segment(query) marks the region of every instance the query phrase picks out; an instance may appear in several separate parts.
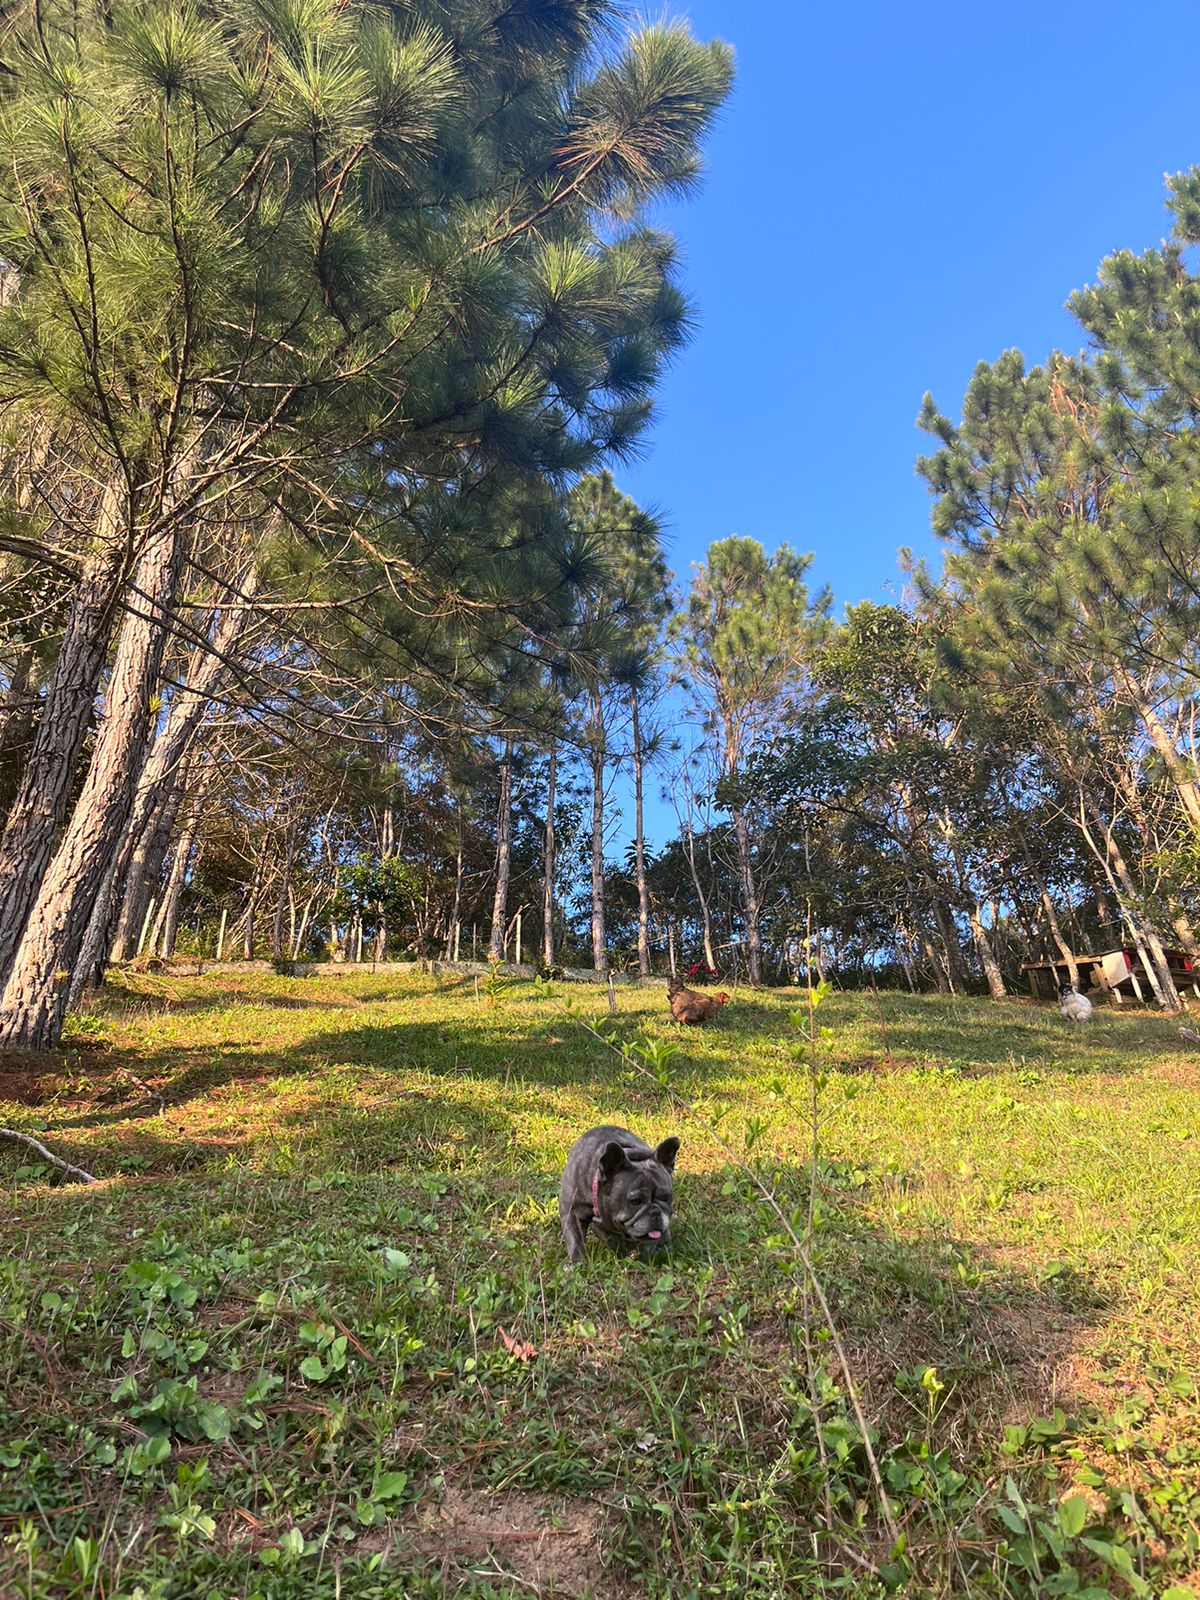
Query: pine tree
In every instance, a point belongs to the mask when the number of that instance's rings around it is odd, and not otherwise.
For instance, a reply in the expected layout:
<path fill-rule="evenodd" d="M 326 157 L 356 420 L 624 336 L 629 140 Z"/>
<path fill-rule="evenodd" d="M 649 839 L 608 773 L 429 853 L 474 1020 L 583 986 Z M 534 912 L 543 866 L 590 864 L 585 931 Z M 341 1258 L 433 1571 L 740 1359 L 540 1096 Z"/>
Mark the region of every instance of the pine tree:
<path fill-rule="evenodd" d="M 700 140 L 729 88 L 729 53 L 669 26 L 646 27 L 614 54 L 600 50 L 610 12 L 592 0 L 501 13 L 480 0 L 447 11 L 433 0 L 395 12 L 337 0 L 244 7 L 27 3 L 5 13 L 0 101 L 0 253 L 7 278 L 0 308 L 0 392 L 10 433 L 47 440 L 34 511 L 9 495 L 0 549 L 74 576 L 74 595 L 30 758 L 0 845 L 0 954 L 8 980 L 0 1006 L 0 1040 L 35 1046 L 54 1038 L 93 905 L 128 822 L 167 638 L 179 630 L 183 575 L 204 563 L 214 524 L 241 529 L 247 547 L 278 512 L 301 550 L 352 552 L 375 573 L 366 625 L 432 683 L 462 662 L 461 693 L 488 692 L 497 649 L 527 633 L 562 573 L 568 543 L 549 518 L 518 560 L 493 503 L 518 479 L 578 473 L 605 452 L 626 450 L 646 420 L 658 369 L 687 329 L 669 241 L 639 221 L 644 202 L 692 181 Z M 79 803 L 66 815 L 115 634 L 118 650 Z"/>
<path fill-rule="evenodd" d="M 611 756 L 609 724 L 615 701 L 629 704 L 634 731 L 635 797 L 635 832 L 641 912 L 639 920 L 639 964 L 649 971 L 648 902 L 645 878 L 642 786 L 645 751 L 636 695 L 647 687 L 655 643 L 667 610 L 669 578 L 656 521 L 617 489 L 608 471 L 582 478 L 568 495 L 567 512 L 572 526 L 586 536 L 602 568 L 601 580 L 583 602 L 581 618 L 591 640 L 593 659 L 584 681 L 586 708 L 584 744 L 591 775 L 592 805 L 591 877 L 593 962 L 597 972 L 608 968 L 604 863 L 606 776 Z"/>
<path fill-rule="evenodd" d="M 754 829 L 747 797 L 737 784 L 757 746 L 770 738 L 803 698 L 814 650 L 825 633 L 830 597 L 826 590 L 811 597 L 805 578 L 813 557 L 797 555 L 784 544 L 770 557 L 753 539 L 732 537 L 710 546 L 706 563 L 696 569 L 686 603 L 675 624 L 679 663 L 702 699 L 706 735 L 717 743 L 717 764 L 725 782 L 735 838 L 742 897 L 742 916 L 750 981 L 759 984 L 763 977 L 760 885 L 756 879 Z"/>

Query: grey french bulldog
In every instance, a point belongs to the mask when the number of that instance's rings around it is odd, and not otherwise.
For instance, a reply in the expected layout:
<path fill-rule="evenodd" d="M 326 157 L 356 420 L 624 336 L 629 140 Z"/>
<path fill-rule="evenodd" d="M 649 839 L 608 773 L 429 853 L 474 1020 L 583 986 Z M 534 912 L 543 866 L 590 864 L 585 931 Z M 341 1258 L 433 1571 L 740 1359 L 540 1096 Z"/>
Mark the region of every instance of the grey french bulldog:
<path fill-rule="evenodd" d="M 586 1232 L 590 1224 L 599 1230 L 612 1245 L 635 1244 L 644 1249 L 669 1245 L 673 1198 L 673 1172 L 680 1140 L 672 1136 L 652 1149 L 627 1129 L 604 1124 L 582 1134 L 569 1152 L 560 1186 L 559 1215 L 569 1264 L 574 1265 L 584 1260 Z"/>

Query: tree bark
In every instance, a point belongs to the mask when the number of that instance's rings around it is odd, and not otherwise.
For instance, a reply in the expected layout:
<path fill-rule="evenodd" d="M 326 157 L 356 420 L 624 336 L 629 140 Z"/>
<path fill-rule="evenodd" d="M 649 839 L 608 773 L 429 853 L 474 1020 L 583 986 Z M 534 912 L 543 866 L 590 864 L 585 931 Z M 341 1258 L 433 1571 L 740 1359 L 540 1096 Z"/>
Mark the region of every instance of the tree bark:
<path fill-rule="evenodd" d="M 548 974 L 553 967 L 555 955 L 554 932 L 555 884 L 557 866 L 554 809 L 556 798 L 557 760 L 557 740 L 550 745 L 547 787 L 546 816 L 543 839 L 543 962 Z"/>
<path fill-rule="evenodd" d="M 182 769 L 176 773 L 174 783 L 167 778 L 157 787 L 158 803 L 148 819 L 140 803 L 142 793 L 135 794 L 134 811 L 115 864 L 114 889 L 124 882 L 125 888 L 109 953 L 112 961 L 127 961 L 133 957 L 149 900 L 158 891 L 183 797 L 184 774 Z"/>
<path fill-rule="evenodd" d="M 294 844 L 293 835 L 289 832 L 286 843 L 280 890 L 277 897 L 272 926 L 272 957 L 276 960 L 282 959 L 284 922 L 291 884 L 291 874 L 294 858 Z"/>
<path fill-rule="evenodd" d="M 1136 889 L 1121 851 L 1104 816 L 1080 784 L 1080 825 L 1086 841 L 1104 870 L 1135 947 L 1160 1006 L 1169 1013 L 1178 1013 L 1183 1007 L 1168 968 L 1164 949 L 1157 934 L 1142 913 Z M 1086 821 L 1088 814 L 1101 836 L 1102 844 L 1096 840 Z"/>
<path fill-rule="evenodd" d="M 1079 971 L 1072 948 L 1066 941 L 1047 885 L 1035 867 L 1032 857 L 1023 837 L 1018 833 L 1019 845 L 1028 871 L 1039 891 L 1040 900 L 1054 944 L 1062 961 L 1067 965 L 1071 986 L 1078 989 L 1080 981 Z"/>
<path fill-rule="evenodd" d="M 199 830 L 199 814 L 191 819 L 177 844 L 171 870 L 164 891 L 162 907 L 159 912 L 152 941 L 152 948 L 157 948 L 158 954 L 166 959 L 173 956 L 176 942 L 180 905 Z M 198 850 L 194 859 L 198 862 Z"/>
<path fill-rule="evenodd" d="M 461 918 L 462 894 L 464 874 L 464 852 L 461 815 L 461 802 L 457 805 L 458 817 L 458 835 L 455 866 L 455 880 L 454 893 L 446 940 L 445 957 L 446 961 L 458 959 L 459 934 Z"/>
<path fill-rule="evenodd" d="M 190 662 L 186 683 L 175 695 L 162 733 L 153 743 L 137 785 L 128 829 L 115 865 L 115 882 L 124 885 L 120 913 L 111 948 L 112 961 L 128 960 L 133 955 L 148 901 L 159 883 L 178 812 L 181 768 L 227 671 L 226 661 L 246 629 L 250 613 L 241 607 L 223 609 L 212 633 L 212 650 L 198 650 Z M 253 567 L 240 581 L 242 596 L 251 597 L 257 588 L 258 574 Z"/>
<path fill-rule="evenodd" d="M 953 993 L 943 957 L 939 955 L 937 948 L 927 932 L 922 928 L 918 934 L 918 941 L 926 956 L 937 992 L 941 995 L 949 995 Z"/>
<path fill-rule="evenodd" d="M 1153 706 L 1139 693 L 1127 673 L 1123 673 L 1126 685 L 1155 750 L 1163 762 L 1183 813 L 1192 827 L 1200 827 L 1200 789 L 1193 769 L 1181 758 L 1175 742 Z"/>
<path fill-rule="evenodd" d="M 487 959 L 490 964 L 497 965 L 503 960 L 509 878 L 511 867 L 511 776 L 513 741 L 509 737 L 505 743 L 500 769 L 500 791 L 497 816 L 496 880 Z"/>
<path fill-rule="evenodd" d="M 251 884 L 245 912 L 242 946 L 243 960 L 253 959 L 256 912 L 260 890 L 257 868 Z"/>
<path fill-rule="evenodd" d="M 638 694 L 635 687 L 631 692 L 634 773 L 635 777 L 635 868 L 639 906 L 638 929 L 638 950 L 639 972 L 642 977 L 650 976 L 649 901 L 645 857 L 643 805 L 643 758 Z"/>
<path fill-rule="evenodd" d="M 1194 959 L 1197 954 L 1197 945 L 1195 931 L 1191 922 L 1182 907 L 1175 906 L 1172 911 L 1172 926 L 1180 941 L 1180 947 L 1187 956 Z"/>
<path fill-rule="evenodd" d="M 80 797 L 51 863 L 43 877 L 0 1001 L 0 1046 L 41 1049 L 57 1041 L 68 996 L 68 982 L 86 933 L 88 920 L 128 820 L 139 753 L 145 748 L 152 691 L 157 682 L 167 635 L 166 617 L 177 587 L 186 541 L 177 523 L 152 535 L 138 564 L 131 607 L 123 623 L 93 753 Z"/>
<path fill-rule="evenodd" d="M 303 906 L 298 928 L 292 938 L 289 949 L 290 959 L 297 960 L 302 952 L 312 910 L 317 898 L 317 891 L 313 890 L 308 897 Z"/>
<path fill-rule="evenodd" d="M 754 875 L 748 824 L 743 810 L 739 807 L 731 811 L 737 848 L 743 905 L 743 914 L 746 937 L 748 978 L 752 985 L 760 985 L 762 978 L 760 920 L 760 906 Z"/>
<path fill-rule="evenodd" d="M 917 993 L 916 971 L 911 952 L 911 937 L 901 921 L 896 921 L 896 951 L 911 993 Z"/>
<path fill-rule="evenodd" d="M 19 788 L 24 767 L 23 747 L 31 745 L 36 721 L 37 700 L 33 678 L 35 661 L 35 653 L 32 647 L 25 647 L 17 657 L 0 712 L 0 829 Z"/>
<path fill-rule="evenodd" d="M 56 665 L 43 704 L 33 745 L 0 842 L 0 993 L 9 978 L 21 939 L 43 884 L 76 777 L 78 762 L 92 720 L 126 559 L 124 542 L 116 537 L 117 492 L 110 489 L 102 511 L 97 549 L 84 566 L 70 610 Z"/>
<path fill-rule="evenodd" d="M 712 972 L 717 970 L 712 934 L 712 921 L 710 907 L 700 883 L 695 857 L 695 843 L 689 803 L 689 811 L 684 826 L 684 839 L 685 853 L 701 913 L 703 945 L 706 963 Z"/>
<path fill-rule="evenodd" d="M 975 903 L 970 914 L 970 925 L 980 960 L 988 985 L 991 998 L 997 1000 L 1006 998 L 1007 993 L 1000 967 L 995 955 L 993 946 L 983 922 L 981 905 Z"/>
<path fill-rule="evenodd" d="M 592 903 L 591 924 L 594 970 L 602 973 L 608 969 L 605 908 L 605 886 L 603 868 L 604 828 L 604 777 L 606 752 L 602 702 L 597 694 L 593 697 L 590 759 L 592 772 L 592 818 L 591 873 Z"/>
<path fill-rule="evenodd" d="M 937 884 L 928 872 L 922 871 L 922 878 L 943 947 L 946 975 L 950 993 L 966 992 L 966 975 L 962 965 L 962 955 L 952 914 Z"/>

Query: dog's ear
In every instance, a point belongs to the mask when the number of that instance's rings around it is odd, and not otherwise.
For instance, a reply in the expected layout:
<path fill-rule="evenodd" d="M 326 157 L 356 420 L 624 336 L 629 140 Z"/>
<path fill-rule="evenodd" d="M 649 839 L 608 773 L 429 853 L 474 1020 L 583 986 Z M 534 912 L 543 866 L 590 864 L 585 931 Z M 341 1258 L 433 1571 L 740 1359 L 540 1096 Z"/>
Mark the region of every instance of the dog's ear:
<path fill-rule="evenodd" d="M 620 1143 L 614 1141 L 608 1143 L 601 1155 L 599 1166 L 600 1175 L 603 1181 L 609 1180 L 620 1170 L 631 1165 L 626 1150 Z"/>
<path fill-rule="evenodd" d="M 655 1158 L 659 1164 L 669 1171 L 673 1171 L 678 1150 L 680 1146 L 680 1140 L 673 1136 L 660 1143 L 655 1152 Z"/>

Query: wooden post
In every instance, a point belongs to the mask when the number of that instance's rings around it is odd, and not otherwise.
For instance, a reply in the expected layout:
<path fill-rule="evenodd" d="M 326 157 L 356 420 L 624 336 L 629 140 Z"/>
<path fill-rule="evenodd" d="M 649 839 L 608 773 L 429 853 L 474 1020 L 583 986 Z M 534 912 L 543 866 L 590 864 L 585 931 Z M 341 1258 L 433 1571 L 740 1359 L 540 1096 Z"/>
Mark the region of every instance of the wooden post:
<path fill-rule="evenodd" d="M 516 914 L 516 926 L 515 930 L 516 948 L 516 965 L 520 966 L 522 962 L 522 911 L 520 907 Z"/>
<path fill-rule="evenodd" d="M 608 970 L 608 998 L 610 1014 L 616 1014 L 616 1009 L 614 982 L 611 969 Z"/>
<path fill-rule="evenodd" d="M 216 959 L 218 962 L 222 960 L 227 918 L 228 913 L 227 908 L 223 908 L 221 914 L 217 944 L 216 951 Z"/>

